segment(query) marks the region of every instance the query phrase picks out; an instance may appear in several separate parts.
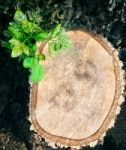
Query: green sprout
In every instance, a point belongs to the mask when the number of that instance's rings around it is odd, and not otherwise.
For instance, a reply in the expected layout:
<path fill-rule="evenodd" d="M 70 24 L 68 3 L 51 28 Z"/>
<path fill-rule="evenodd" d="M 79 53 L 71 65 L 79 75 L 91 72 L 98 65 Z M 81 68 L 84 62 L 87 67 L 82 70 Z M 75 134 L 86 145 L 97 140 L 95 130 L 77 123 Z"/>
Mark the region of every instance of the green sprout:
<path fill-rule="evenodd" d="M 39 61 L 44 61 L 46 58 L 44 54 L 43 55 L 42 50 L 40 52 L 36 44 L 36 42 L 46 43 L 47 44 L 48 42 L 48 52 L 51 57 L 53 57 L 57 54 L 63 50 L 71 47 L 71 42 L 66 35 L 66 34 L 65 30 L 61 27 L 61 24 L 58 24 L 54 29 L 49 32 L 44 31 L 39 25 L 41 23 L 37 23 L 34 18 L 32 20 L 32 15 L 30 19 L 30 11 L 28 14 L 28 18 L 27 15 L 23 13 L 20 9 L 17 9 L 14 16 L 14 21 L 10 22 L 7 30 L 5 31 L 4 32 L 5 36 L 8 37 L 8 41 L 7 42 L 3 41 L 2 44 L 9 49 L 11 49 L 11 57 L 14 58 L 18 57 L 22 59 L 24 68 L 30 69 L 31 74 L 30 75 L 30 81 L 33 83 L 37 83 L 45 78 L 45 71 L 44 66 L 39 64 Z"/>

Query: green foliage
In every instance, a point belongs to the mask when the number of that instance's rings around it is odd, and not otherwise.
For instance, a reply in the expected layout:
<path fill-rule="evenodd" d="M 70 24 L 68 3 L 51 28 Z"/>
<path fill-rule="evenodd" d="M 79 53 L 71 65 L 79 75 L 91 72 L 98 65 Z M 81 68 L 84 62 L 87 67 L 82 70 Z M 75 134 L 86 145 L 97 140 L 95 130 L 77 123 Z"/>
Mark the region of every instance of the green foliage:
<path fill-rule="evenodd" d="M 14 21 L 10 22 L 8 28 L 8 30 L 4 31 L 4 35 L 8 38 L 8 42 L 2 41 L 2 45 L 10 49 L 11 49 L 11 57 L 14 58 L 18 57 L 22 58 L 24 67 L 30 69 L 31 72 L 30 79 L 33 83 L 37 83 L 43 79 L 44 79 L 45 74 L 45 70 L 43 66 L 39 64 L 39 61 L 44 61 L 46 58 L 44 54 L 40 52 L 39 53 L 39 49 L 36 44 L 37 41 L 48 43 L 49 47 L 49 53 L 51 57 L 52 57 L 58 53 L 63 49 L 69 48 L 71 47 L 71 43 L 67 36 L 66 35 L 64 30 L 62 29 L 60 24 L 57 25 L 53 30 L 49 32 L 43 31 L 39 25 L 41 20 L 41 19 L 37 19 L 36 21 L 35 17 L 37 14 L 38 18 L 39 18 L 39 12 L 33 12 L 27 11 L 26 15 L 19 9 L 17 9 L 14 16 Z"/>
<path fill-rule="evenodd" d="M 23 66 L 26 68 L 32 68 L 35 63 L 36 59 L 33 57 L 26 57 L 23 62 Z"/>
<path fill-rule="evenodd" d="M 36 34 L 34 37 L 36 41 L 44 41 L 48 39 L 48 33 L 44 32 L 43 32 Z"/>
<path fill-rule="evenodd" d="M 25 14 L 19 9 L 17 9 L 15 15 L 14 16 L 14 20 L 18 23 L 22 23 L 28 20 L 27 19 L 27 18 Z"/>
<path fill-rule="evenodd" d="M 33 83 L 37 83 L 43 79 L 44 79 L 45 75 L 45 72 L 44 67 L 41 67 L 43 66 L 37 63 L 35 63 L 32 68 L 32 73 L 31 71 L 30 79 Z"/>
<path fill-rule="evenodd" d="M 30 11 L 27 11 L 27 13 L 28 19 L 32 22 L 36 22 L 34 23 L 40 24 L 42 22 L 42 18 L 40 14 L 41 12 L 41 10 L 38 6 L 37 8 Z"/>
<path fill-rule="evenodd" d="M 56 37 L 60 32 L 61 28 L 61 24 L 58 24 L 52 32 L 51 35 L 52 33 L 52 37 Z"/>
<path fill-rule="evenodd" d="M 59 29 L 60 26 L 59 25 L 57 26 L 56 27 L 53 31 L 52 33 L 53 37 L 52 35 L 53 38 L 49 41 L 49 50 L 50 56 L 52 56 L 53 57 L 61 52 L 62 52 L 62 50 L 72 47 L 72 43 L 71 42 L 66 35 L 65 31 L 63 29 Z"/>
<path fill-rule="evenodd" d="M 22 43 L 18 40 L 14 38 L 12 38 L 12 39 L 8 41 L 11 43 L 12 49 L 11 57 L 17 57 L 24 53 L 24 54 L 29 55 L 30 54 L 29 51 L 28 45 L 27 47 L 24 43 Z"/>
<path fill-rule="evenodd" d="M 40 60 L 44 61 L 45 59 L 45 55 L 44 54 L 40 54 L 36 57 L 38 57 L 38 60 Z"/>
<path fill-rule="evenodd" d="M 25 33 L 38 33 L 42 30 L 41 29 L 37 24 L 27 21 L 26 21 L 22 23 L 22 28 Z"/>

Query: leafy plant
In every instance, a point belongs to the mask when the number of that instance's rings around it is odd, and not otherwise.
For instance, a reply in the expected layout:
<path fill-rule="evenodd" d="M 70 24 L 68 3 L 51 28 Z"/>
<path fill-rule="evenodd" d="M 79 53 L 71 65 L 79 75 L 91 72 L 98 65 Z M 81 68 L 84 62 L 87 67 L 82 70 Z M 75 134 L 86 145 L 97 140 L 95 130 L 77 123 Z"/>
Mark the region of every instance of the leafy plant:
<path fill-rule="evenodd" d="M 3 41 L 2 45 L 10 49 L 11 49 L 11 57 L 14 58 L 18 57 L 22 59 L 23 61 L 23 66 L 26 68 L 30 69 L 31 72 L 30 79 L 33 83 L 37 83 L 43 79 L 45 75 L 45 71 L 44 66 L 40 65 L 38 61 L 44 61 L 46 58 L 44 54 L 42 52 L 42 47 L 37 47 L 36 41 L 42 42 L 49 45 L 49 49 L 48 51 L 50 56 L 53 57 L 58 53 L 62 51 L 62 49 L 70 48 L 71 47 L 71 43 L 66 34 L 64 30 L 59 23 L 52 31 L 48 32 L 42 30 L 40 26 L 39 26 L 41 19 L 35 20 L 35 15 L 32 11 L 31 14 L 28 10 L 27 15 L 23 13 L 20 9 L 17 9 L 14 16 L 14 21 L 10 22 L 8 28 L 8 30 L 4 31 L 5 36 L 9 39 L 7 42 Z M 37 12 L 36 13 L 38 16 Z"/>

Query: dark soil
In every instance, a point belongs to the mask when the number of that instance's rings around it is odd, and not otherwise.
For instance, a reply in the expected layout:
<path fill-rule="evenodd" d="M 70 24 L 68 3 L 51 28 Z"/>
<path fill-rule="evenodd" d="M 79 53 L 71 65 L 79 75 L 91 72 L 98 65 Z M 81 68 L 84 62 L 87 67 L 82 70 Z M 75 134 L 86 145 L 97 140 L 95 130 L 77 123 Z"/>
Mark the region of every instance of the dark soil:
<path fill-rule="evenodd" d="M 99 34 L 108 39 L 112 44 L 116 48 L 120 51 L 120 59 L 123 61 L 124 67 L 123 67 L 126 71 L 126 6 L 126 0 L 91 0 L 93 1 L 85 0 L 42 0 L 44 1 L 38 0 L 33 1 L 31 0 L 24 0 L 20 1 L 16 0 L 0 0 L 0 39 L 2 35 L 3 30 L 7 27 L 8 22 L 12 19 L 15 7 L 17 3 L 20 4 L 23 10 L 34 8 L 38 6 L 41 8 L 41 13 L 43 20 L 41 25 L 44 29 L 48 29 L 52 28 L 55 24 L 60 22 L 66 29 L 83 28 L 88 30 Z M 5 49 L 0 46 L 0 150 L 21 150 L 26 149 L 31 150 L 52 149 L 45 143 L 43 139 L 39 138 L 33 131 L 30 131 L 30 122 L 28 121 L 29 111 L 29 87 L 28 76 L 29 74 L 27 70 L 23 69 L 22 62 L 20 62 L 16 59 L 11 60 L 10 56 L 9 51 Z M 105 136 L 103 145 L 101 145 L 100 140 L 98 145 L 93 148 L 87 147 L 82 149 L 87 150 L 126 150 L 126 101 L 122 106 L 121 112 L 118 116 L 116 122 L 115 127 L 109 130 Z"/>

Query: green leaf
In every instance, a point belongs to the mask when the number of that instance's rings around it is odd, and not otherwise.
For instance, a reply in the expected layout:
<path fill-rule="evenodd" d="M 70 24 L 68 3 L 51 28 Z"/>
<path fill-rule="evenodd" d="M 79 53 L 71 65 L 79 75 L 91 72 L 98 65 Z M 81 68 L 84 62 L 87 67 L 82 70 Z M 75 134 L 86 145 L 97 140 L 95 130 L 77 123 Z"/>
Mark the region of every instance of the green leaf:
<path fill-rule="evenodd" d="M 63 49 L 67 49 L 72 47 L 72 44 L 70 40 L 68 39 L 64 39 L 62 43 L 61 44 Z"/>
<path fill-rule="evenodd" d="M 43 61 L 44 59 L 45 61 L 45 55 L 43 54 L 39 54 L 37 57 L 38 59 Z"/>
<path fill-rule="evenodd" d="M 71 41 L 67 36 L 65 30 L 62 29 L 57 38 L 56 41 L 54 41 L 56 44 L 56 50 L 57 48 L 62 49 L 67 49 L 72 47 L 72 45 Z"/>
<path fill-rule="evenodd" d="M 43 41 L 48 39 L 48 33 L 46 32 L 42 32 L 37 34 L 34 36 L 34 39 L 37 41 Z"/>
<path fill-rule="evenodd" d="M 55 47 L 55 43 L 51 42 L 49 44 L 49 54 L 52 58 L 53 57 L 56 55 Z"/>
<path fill-rule="evenodd" d="M 11 27 L 15 28 L 16 31 L 22 31 L 22 25 L 17 23 L 18 22 L 15 22 L 13 21 L 9 23 L 9 27 Z"/>
<path fill-rule="evenodd" d="M 55 43 L 55 51 L 57 51 L 61 50 L 62 46 L 62 44 L 60 43 Z"/>
<path fill-rule="evenodd" d="M 27 18 L 25 14 L 19 9 L 17 9 L 14 16 L 14 20 L 19 23 L 22 23 L 27 20 Z"/>
<path fill-rule="evenodd" d="M 37 83 L 43 79 L 44 79 L 45 75 L 45 70 L 41 65 L 37 63 L 37 64 L 33 66 L 35 67 L 33 67 L 31 72 L 30 79 L 33 83 Z"/>
<path fill-rule="evenodd" d="M 21 49 L 24 54 L 29 55 L 30 54 L 29 51 L 28 45 L 27 47 L 23 42 L 21 45 Z"/>
<path fill-rule="evenodd" d="M 13 38 L 10 40 L 9 41 L 11 44 L 13 48 L 12 53 L 12 57 L 17 57 L 23 53 L 27 55 L 31 54 L 29 53 L 29 49 L 25 44 L 20 42 L 19 40 Z M 19 52 L 18 53 L 18 51 L 19 51 Z"/>
<path fill-rule="evenodd" d="M 37 48 L 36 44 L 32 45 L 31 48 L 32 52 L 36 52 Z"/>
<path fill-rule="evenodd" d="M 17 47 L 21 44 L 20 41 L 14 38 L 13 37 L 10 41 L 9 39 L 9 43 L 13 44 L 11 45 L 13 46 L 17 46 Z"/>
<path fill-rule="evenodd" d="M 23 62 L 23 66 L 26 68 L 32 68 L 35 62 L 35 58 L 33 57 L 26 57 Z"/>
<path fill-rule="evenodd" d="M 61 24 L 58 24 L 52 32 L 52 36 L 55 37 L 60 33 L 61 28 Z"/>
<path fill-rule="evenodd" d="M 11 22 L 8 28 L 8 30 L 12 33 L 18 32 L 19 30 L 19 29 L 16 23 L 15 22 Z"/>
<path fill-rule="evenodd" d="M 20 29 L 18 29 L 13 26 L 9 26 L 8 29 L 8 30 L 13 36 L 14 37 L 18 39 L 19 39 L 23 38 L 23 34 L 18 30 Z"/>
<path fill-rule="evenodd" d="M 41 30 L 41 29 L 37 24 L 27 21 L 23 23 L 22 28 L 23 29 L 25 33 L 29 33 L 40 32 Z"/>
<path fill-rule="evenodd" d="M 33 23 L 32 23 L 28 21 L 27 21 L 22 25 L 22 29 L 25 30 L 23 31 L 27 33 L 32 32 L 33 28 Z"/>
<path fill-rule="evenodd" d="M 14 22 L 10 22 L 9 24 L 8 31 L 10 34 L 12 36 L 17 39 L 23 39 L 24 37 L 24 33 L 23 33 L 21 25 L 17 24 L 19 23 Z"/>
<path fill-rule="evenodd" d="M 36 44 L 32 44 L 31 43 L 27 44 L 31 55 L 35 55 L 38 48 L 37 48 Z"/>
<path fill-rule="evenodd" d="M 32 10 L 28 11 L 27 12 L 28 17 L 31 22 L 37 22 L 35 23 L 40 24 L 42 21 L 41 10 L 38 6 L 37 8 Z"/>
<path fill-rule="evenodd" d="M 13 39 L 9 40 L 9 44 L 10 43 L 12 47 L 12 51 L 11 56 L 13 58 L 17 57 L 22 54 L 21 48 L 21 44 L 19 40 L 12 38 Z"/>
<path fill-rule="evenodd" d="M 22 52 L 19 47 L 14 47 L 12 50 L 11 57 L 14 58 L 19 56 L 23 53 Z"/>

